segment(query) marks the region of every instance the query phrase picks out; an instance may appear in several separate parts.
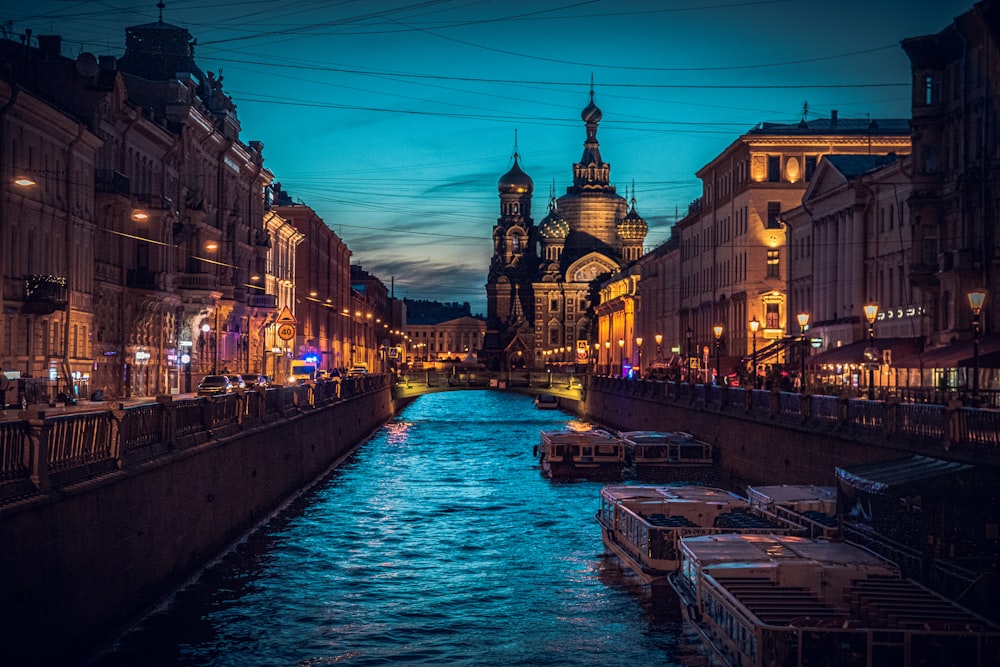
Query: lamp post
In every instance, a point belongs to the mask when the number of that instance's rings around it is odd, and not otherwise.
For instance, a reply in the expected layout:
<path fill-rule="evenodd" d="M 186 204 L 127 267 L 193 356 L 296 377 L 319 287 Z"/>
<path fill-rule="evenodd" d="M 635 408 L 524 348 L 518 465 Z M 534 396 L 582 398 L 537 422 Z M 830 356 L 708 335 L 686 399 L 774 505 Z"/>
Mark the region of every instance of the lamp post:
<path fill-rule="evenodd" d="M 800 382 L 800 393 L 804 392 L 806 380 L 806 369 L 805 362 L 807 346 L 806 345 L 807 340 L 805 334 L 809 321 L 810 317 L 809 313 L 801 312 L 796 315 L 800 330 L 800 347 L 801 359 Z"/>
<path fill-rule="evenodd" d="M 716 360 L 716 375 L 715 384 L 720 385 L 721 369 L 721 338 L 723 334 L 723 327 L 720 323 L 713 326 L 713 331 L 715 338 Z"/>
<path fill-rule="evenodd" d="M 686 330 L 686 344 L 685 375 L 688 382 L 690 382 L 690 366 L 691 350 L 693 335 L 693 331 L 689 325 Z"/>
<path fill-rule="evenodd" d="M 612 364 L 610 348 L 611 344 L 609 339 L 604 342 L 605 348 L 606 372 L 607 377 L 611 375 L 611 368 Z"/>
<path fill-rule="evenodd" d="M 972 396 L 974 403 L 978 405 L 979 391 L 979 340 L 981 332 L 981 321 L 980 317 L 982 308 L 986 297 L 986 291 L 981 289 L 977 289 L 969 292 L 967 296 L 973 315 L 973 332 L 974 336 L 973 341 L 974 359 Z"/>
<path fill-rule="evenodd" d="M 212 347 L 212 375 L 217 374 L 218 350 L 218 345 L 217 334 L 214 338 L 207 335 L 212 332 L 212 328 L 208 323 L 204 323 L 201 328 L 202 332 L 206 335 L 206 340 Z"/>
<path fill-rule="evenodd" d="M 752 385 L 756 390 L 758 387 L 758 372 L 757 357 L 756 336 L 760 326 L 760 322 L 754 315 L 750 321 L 749 326 L 752 336 L 752 366 L 753 380 Z"/>
<path fill-rule="evenodd" d="M 868 333 L 869 347 L 865 351 L 865 359 L 868 365 L 868 400 L 874 400 L 874 367 L 877 357 L 877 353 L 874 342 L 874 322 L 878 313 L 878 306 L 875 302 L 864 305 L 863 310 L 868 323 Z"/>
<path fill-rule="evenodd" d="M 638 371 L 636 374 L 636 378 L 641 378 L 643 370 L 642 359 L 642 348 L 643 338 L 639 336 L 635 338 L 635 342 L 637 347 L 638 359 Z"/>
<path fill-rule="evenodd" d="M 619 339 L 618 342 L 619 353 L 618 372 L 618 377 L 622 377 L 623 363 L 623 357 L 624 339 Z"/>
<path fill-rule="evenodd" d="M 657 332 L 654 337 L 656 344 L 656 362 L 662 362 L 661 349 L 661 344 L 663 339 L 663 335 Z"/>

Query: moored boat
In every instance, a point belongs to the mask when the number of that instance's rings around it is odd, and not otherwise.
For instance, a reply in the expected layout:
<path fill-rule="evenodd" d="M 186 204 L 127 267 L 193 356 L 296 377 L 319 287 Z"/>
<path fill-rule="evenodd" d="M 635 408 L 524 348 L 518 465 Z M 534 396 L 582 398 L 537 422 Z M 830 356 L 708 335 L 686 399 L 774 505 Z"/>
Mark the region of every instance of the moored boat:
<path fill-rule="evenodd" d="M 622 441 L 609 432 L 602 429 L 593 428 L 584 430 L 567 428 L 558 430 L 542 431 L 540 435 L 540 443 L 536 449 L 543 473 L 551 478 L 584 478 L 598 480 L 621 480 L 624 458 L 624 445 Z"/>
<path fill-rule="evenodd" d="M 558 409 L 559 405 L 559 401 L 558 397 L 551 394 L 538 394 L 535 398 L 535 406 L 539 409 Z"/>
<path fill-rule="evenodd" d="M 804 532 L 803 527 L 759 508 L 755 509 L 747 499 L 724 489 L 702 486 L 609 485 L 603 488 L 596 519 L 601 526 L 603 545 L 648 584 L 665 583 L 667 576 L 679 566 L 678 545 L 683 537 L 734 531 L 752 533 Z"/>
<path fill-rule="evenodd" d="M 1000 629 L 995 624 L 912 580 L 902 578 L 895 565 L 851 543 L 786 535 L 725 534 L 684 538 L 680 546 L 681 568 L 669 578 L 681 601 L 683 610 L 719 665 L 746 667 L 827 665 L 861 667 L 959 664 L 981 666 L 1000 664 Z"/>
<path fill-rule="evenodd" d="M 640 480 L 656 481 L 699 478 L 706 475 L 713 467 L 713 447 L 709 444 L 698 440 L 690 434 L 681 432 L 641 431 L 623 431 L 618 434 L 625 444 L 626 473 Z"/>
<path fill-rule="evenodd" d="M 806 536 L 833 539 L 840 537 L 839 522 L 837 514 L 837 488 L 832 486 L 800 485 L 782 485 L 747 486 L 747 495 L 752 507 L 774 514 L 780 518 L 785 518 L 806 528 Z"/>

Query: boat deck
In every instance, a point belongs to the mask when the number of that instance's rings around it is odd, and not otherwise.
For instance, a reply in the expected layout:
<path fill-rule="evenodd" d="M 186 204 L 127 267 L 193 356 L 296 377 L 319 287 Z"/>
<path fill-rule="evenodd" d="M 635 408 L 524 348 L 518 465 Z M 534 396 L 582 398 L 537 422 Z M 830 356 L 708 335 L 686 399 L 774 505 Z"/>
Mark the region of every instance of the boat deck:
<path fill-rule="evenodd" d="M 782 586 L 775 582 L 756 578 L 727 578 L 717 581 L 724 588 L 763 623 L 769 625 L 813 625 L 820 621 L 824 625 L 832 622 L 844 622 L 848 619 L 846 612 L 820 600 L 815 594 L 804 588 Z"/>

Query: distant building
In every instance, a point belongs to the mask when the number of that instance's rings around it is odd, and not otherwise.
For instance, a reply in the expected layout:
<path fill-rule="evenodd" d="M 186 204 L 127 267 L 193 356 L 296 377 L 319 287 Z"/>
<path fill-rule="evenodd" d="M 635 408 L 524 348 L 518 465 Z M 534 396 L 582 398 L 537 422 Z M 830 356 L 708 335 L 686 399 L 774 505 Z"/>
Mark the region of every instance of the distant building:
<path fill-rule="evenodd" d="M 417 300 L 405 298 L 403 301 L 406 307 L 408 327 L 414 324 L 434 324 L 461 317 L 471 317 L 471 305 L 467 302 L 460 303 L 454 302 L 441 302 L 429 300 Z"/>
<path fill-rule="evenodd" d="M 551 193 L 548 212 L 536 227 L 530 213 L 534 182 L 521 168 L 516 150 L 512 168 L 499 180 L 500 214 L 493 233 L 494 251 L 487 283 L 487 332 L 483 360 L 493 371 L 517 366 L 540 368 L 552 363 L 569 365 L 591 363 L 586 345 L 577 357 L 577 342 L 589 340 L 594 325 L 591 283 L 598 277 L 610 273 L 641 256 L 648 225 L 635 210 L 635 197 L 628 203 L 610 182 L 610 165 L 602 160 L 596 132 L 602 117 L 591 90 L 589 103 L 580 114 L 587 130 L 581 161 L 573 165 L 573 183 L 560 198 Z"/>

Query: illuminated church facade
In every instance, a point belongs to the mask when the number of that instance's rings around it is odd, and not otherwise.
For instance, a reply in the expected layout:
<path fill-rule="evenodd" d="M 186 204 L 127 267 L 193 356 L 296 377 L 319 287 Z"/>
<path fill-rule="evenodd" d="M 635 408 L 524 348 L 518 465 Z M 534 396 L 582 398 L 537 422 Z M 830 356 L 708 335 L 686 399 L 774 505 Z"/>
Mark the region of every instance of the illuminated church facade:
<path fill-rule="evenodd" d="M 521 167 L 519 154 L 515 151 L 512 168 L 499 179 L 500 214 L 493 229 L 493 254 L 487 280 L 487 330 L 481 358 L 489 370 L 532 369 L 588 363 L 587 346 L 593 321 L 591 283 L 596 279 L 614 272 L 641 256 L 648 225 L 636 211 L 634 195 L 630 202 L 618 194 L 610 179 L 610 165 L 601 158 L 597 133 L 602 116 L 591 89 L 589 103 L 580 114 L 587 130 L 582 158 L 573 165 L 573 183 L 559 199 L 551 194 L 546 215 L 536 225 L 530 213 L 534 183 Z"/>

